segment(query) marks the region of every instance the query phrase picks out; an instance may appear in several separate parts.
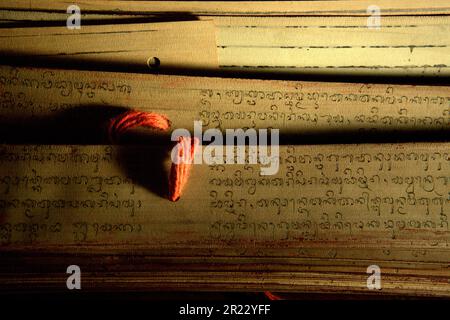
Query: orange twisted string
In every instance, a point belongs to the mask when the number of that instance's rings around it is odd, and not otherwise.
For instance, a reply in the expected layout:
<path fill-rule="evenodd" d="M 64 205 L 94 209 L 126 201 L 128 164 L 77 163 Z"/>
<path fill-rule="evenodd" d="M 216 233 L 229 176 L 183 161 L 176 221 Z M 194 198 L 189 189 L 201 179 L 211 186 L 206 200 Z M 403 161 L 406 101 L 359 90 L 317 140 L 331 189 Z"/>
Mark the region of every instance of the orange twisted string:
<path fill-rule="evenodd" d="M 264 293 L 268 299 L 273 301 L 277 300 L 281 300 L 283 299 L 278 296 L 274 294 L 269 291 L 265 291 Z"/>
<path fill-rule="evenodd" d="M 198 146 L 199 142 L 197 138 L 184 137 L 179 137 L 177 145 L 177 161 L 172 163 L 169 178 L 169 187 L 168 198 L 172 201 L 177 201 L 179 199 L 188 179 L 196 148 Z M 108 129 L 109 137 L 112 143 L 117 143 L 121 135 L 134 128 L 141 127 L 155 128 L 166 132 L 170 127 L 170 121 L 166 116 L 155 113 L 143 112 L 132 110 L 124 113 L 116 117 L 111 120 Z"/>
<path fill-rule="evenodd" d="M 158 129 L 163 131 L 167 131 L 170 127 L 170 122 L 166 116 L 154 113 L 145 112 L 141 112 L 133 110 L 130 110 L 112 119 L 109 126 L 108 131 L 111 142 L 117 143 L 121 135 L 122 135 L 127 131 L 134 128 L 139 127 L 145 127 Z"/>
<path fill-rule="evenodd" d="M 177 150 L 177 163 L 172 163 L 169 179 L 169 199 L 172 201 L 177 201 L 180 197 L 183 189 L 188 179 L 190 172 L 191 167 L 194 157 L 195 151 L 200 141 L 196 138 L 179 137 L 178 141 Z"/>

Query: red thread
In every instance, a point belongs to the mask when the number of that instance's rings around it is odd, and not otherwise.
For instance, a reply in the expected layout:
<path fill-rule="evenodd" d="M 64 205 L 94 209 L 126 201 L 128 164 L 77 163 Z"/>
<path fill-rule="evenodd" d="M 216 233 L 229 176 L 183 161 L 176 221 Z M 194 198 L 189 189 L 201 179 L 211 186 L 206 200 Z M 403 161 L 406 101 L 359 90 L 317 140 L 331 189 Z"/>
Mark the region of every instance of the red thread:
<path fill-rule="evenodd" d="M 111 120 L 110 124 L 108 129 L 109 137 L 112 143 L 117 143 L 119 138 L 127 131 L 134 128 L 139 127 L 145 127 L 159 129 L 164 131 L 168 130 L 170 126 L 170 122 L 166 116 L 154 113 L 145 112 L 141 112 L 133 110 L 130 110 L 118 116 Z"/>
<path fill-rule="evenodd" d="M 195 152 L 195 151 L 200 141 L 196 138 L 192 139 L 189 137 L 179 137 L 177 145 L 177 161 L 172 163 L 169 178 L 169 189 L 168 196 L 170 201 L 177 201 L 180 197 L 188 179 Z M 142 127 L 155 128 L 160 130 L 167 131 L 170 127 L 170 122 L 166 116 L 160 114 L 130 110 L 116 117 L 111 120 L 108 129 L 109 137 L 112 143 L 117 143 L 121 135 L 122 135 L 129 130 L 138 127 Z"/>
<path fill-rule="evenodd" d="M 282 298 L 274 294 L 269 291 L 265 291 L 264 293 L 268 299 L 273 301 L 276 300 L 282 300 Z"/>
<path fill-rule="evenodd" d="M 169 180 L 169 199 L 172 201 L 176 201 L 179 199 L 188 179 L 190 172 L 191 166 L 194 159 L 195 152 L 199 142 L 198 138 L 183 137 L 183 136 L 178 139 L 177 151 L 176 158 L 177 156 L 176 162 L 172 163 Z"/>

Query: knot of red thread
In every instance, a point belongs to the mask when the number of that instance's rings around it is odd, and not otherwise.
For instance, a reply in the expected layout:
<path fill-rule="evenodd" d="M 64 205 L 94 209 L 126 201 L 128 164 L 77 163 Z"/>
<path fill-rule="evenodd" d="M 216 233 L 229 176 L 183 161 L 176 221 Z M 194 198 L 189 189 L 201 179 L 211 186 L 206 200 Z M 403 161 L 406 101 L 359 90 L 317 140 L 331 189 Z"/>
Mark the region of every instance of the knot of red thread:
<path fill-rule="evenodd" d="M 169 176 L 169 184 L 168 199 L 175 202 L 179 199 L 188 179 L 196 148 L 199 143 L 198 138 L 183 137 L 179 137 L 176 147 L 176 152 L 175 159 L 172 159 L 172 163 Z M 108 129 L 109 137 L 112 143 L 117 143 L 121 135 L 134 128 L 143 127 L 153 128 L 166 131 L 170 128 L 170 120 L 165 116 L 161 114 L 131 110 L 116 117 L 111 120 Z"/>

